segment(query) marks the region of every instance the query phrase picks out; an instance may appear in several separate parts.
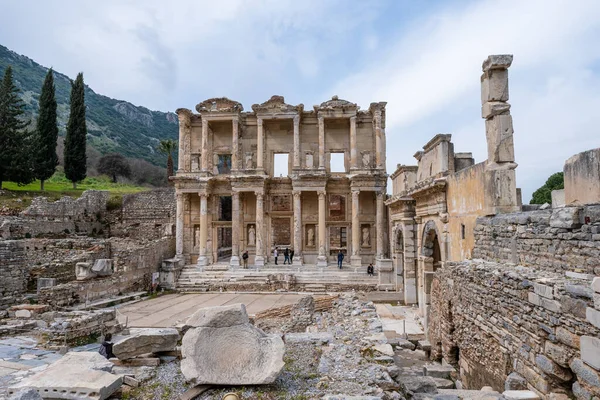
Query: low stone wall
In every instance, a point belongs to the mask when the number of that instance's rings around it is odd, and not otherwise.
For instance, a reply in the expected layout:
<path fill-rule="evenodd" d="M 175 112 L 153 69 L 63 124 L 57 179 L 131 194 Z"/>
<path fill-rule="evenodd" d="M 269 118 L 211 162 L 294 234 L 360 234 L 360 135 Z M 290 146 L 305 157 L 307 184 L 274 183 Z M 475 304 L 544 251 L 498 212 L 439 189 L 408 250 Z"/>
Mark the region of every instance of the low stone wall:
<path fill-rule="evenodd" d="M 580 153 L 571 157 L 565 162 L 564 169 L 565 204 L 569 205 L 574 204 L 583 204 L 600 203 L 600 147 Z"/>
<path fill-rule="evenodd" d="M 14 304 L 21 301 L 24 294 L 27 288 L 27 278 L 28 274 L 27 267 L 27 260 L 24 245 L 19 241 L 0 241 L 0 309 L 5 309 Z"/>
<path fill-rule="evenodd" d="M 79 198 L 64 197 L 57 201 L 51 202 L 45 197 L 40 197 L 34 198 L 31 205 L 22 214 L 21 216 L 39 219 L 71 221 L 92 221 L 98 219 L 97 213 L 102 213 L 106 210 L 106 206 L 109 196 L 109 191 L 86 190 Z"/>
<path fill-rule="evenodd" d="M 561 271 L 578 269 L 586 273 L 600 275 L 600 211 L 600 204 L 581 207 L 571 207 L 506 214 L 478 218 L 474 232 L 475 236 L 475 247 L 472 258 L 508 262 L 534 266 L 549 271 Z"/>
<path fill-rule="evenodd" d="M 113 296 L 128 292 L 151 289 L 152 273 L 159 271 L 162 261 L 173 256 L 175 251 L 174 238 L 165 238 L 141 244 L 131 240 L 112 238 L 110 240 L 111 256 L 114 267 L 114 274 L 108 277 L 98 278 L 85 281 L 74 281 L 52 287 L 40 289 L 39 302 L 43 304 L 49 304 L 55 308 L 69 306 L 74 304 L 92 301 L 109 296 Z"/>
<path fill-rule="evenodd" d="M 539 269 L 474 260 L 447 264 L 435 274 L 431 289 L 432 301 L 428 321 L 428 338 L 432 345 L 432 358 L 442 358 L 460 368 L 460 377 L 466 388 L 477 389 L 488 384 L 502 392 L 506 383 L 508 388 L 530 388 L 546 398 L 551 392 L 573 394 L 579 399 L 590 399 L 592 395 L 600 397 L 600 293 L 595 293 L 590 286 L 589 277 L 582 274 L 551 272 L 543 268 Z M 600 291 L 600 281 L 595 289 Z"/>
<path fill-rule="evenodd" d="M 47 348 L 54 349 L 58 349 L 66 343 L 75 346 L 85 344 L 97 340 L 100 336 L 110 332 L 113 333 L 118 329 L 118 323 L 115 310 L 106 309 L 101 310 L 62 312 L 48 313 L 48 317 L 52 318 L 48 326 L 39 332 L 40 340 L 40 344 Z"/>
<path fill-rule="evenodd" d="M 111 224 L 111 235 L 118 236 L 124 236 L 139 239 L 154 240 L 166 236 L 170 236 L 174 235 L 174 228 L 176 209 L 175 191 L 171 188 L 165 188 L 142 192 L 123 196 L 123 203 L 117 221 Z"/>

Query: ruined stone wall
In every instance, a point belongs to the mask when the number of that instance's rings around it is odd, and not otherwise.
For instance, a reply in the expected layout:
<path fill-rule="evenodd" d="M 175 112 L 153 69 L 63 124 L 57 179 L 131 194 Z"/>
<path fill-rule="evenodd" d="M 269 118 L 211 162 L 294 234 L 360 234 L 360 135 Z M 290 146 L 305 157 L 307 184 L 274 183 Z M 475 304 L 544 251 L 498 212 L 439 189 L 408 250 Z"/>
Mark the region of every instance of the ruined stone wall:
<path fill-rule="evenodd" d="M 39 303 L 48 304 L 54 307 L 64 307 L 80 302 L 92 301 L 109 296 L 113 296 L 128 292 L 150 289 L 152 272 L 158 272 L 163 260 L 172 257 L 175 252 L 174 238 L 164 238 L 154 241 L 140 244 L 132 240 L 110 238 L 111 258 L 113 259 L 114 273 L 110 277 L 97 278 L 86 281 L 74 281 L 52 287 L 42 289 L 39 296 Z"/>
<path fill-rule="evenodd" d="M 453 261 L 459 261 L 464 259 L 471 258 L 472 253 L 475 242 L 474 235 L 477 217 L 484 215 L 486 190 L 485 181 L 485 169 L 486 163 L 483 162 L 461 170 L 447 177 L 447 188 L 446 197 L 448 216 L 448 260 Z"/>
<path fill-rule="evenodd" d="M 117 220 L 111 221 L 110 230 L 111 236 L 127 237 L 145 240 L 153 240 L 158 239 L 164 236 L 174 234 L 174 227 L 176 208 L 175 191 L 171 188 L 166 188 L 136 193 L 123 196 L 122 208 L 118 212 Z"/>
<path fill-rule="evenodd" d="M 72 220 L 75 221 L 81 221 L 96 220 L 96 213 L 101 213 L 105 211 L 109 195 L 108 191 L 87 190 L 78 198 L 64 197 L 57 201 L 51 202 L 45 197 L 40 197 L 34 198 L 31 205 L 22 214 L 23 216 L 35 218 Z"/>
<path fill-rule="evenodd" d="M 600 203 L 600 147 L 580 153 L 571 157 L 565 162 L 564 171 L 565 204 L 569 205 L 576 204 L 585 204 Z"/>
<path fill-rule="evenodd" d="M 542 210 L 498 215 L 493 217 L 482 217 L 478 219 L 475 231 L 475 246 L 473 258 L 517 263 L 551 271 L 564 271 L 577 269 L 590 274 L 600 274 L 600 266 L 597 262 L 600 258 L 600 204 L 581 207 L 567 207 L 550 210 Z"/>
<path fill-rule="evenodd" d="M 0 309 L 4 309 L 21 300 L 26 290 L 27 284 L 27 263 L 25 249 L 21 241 L 0 241 Z"/>
<path fill-rule="evenodd" d="M 587 275 L 549 271 L 545 268 L 532 268 L 475 260 L 447 264 L 435 274 L 432 290 L 432 301 L 429 319 L 428 337 L 432 345 L 432 357 L 440 358 L 459 366 L 461 380 L 467 388 L 476 389 L 488 384 L 501 392 L 506 381 L 508 388 L 516 389 L 524 385 L 546 397 L 553 392 L 573 394 L 579 399 L 590 399 L 591 395 L 600 396 L 600 311 L 600 294 L 592 289 Z M 600 292 L 600 285 L 593 286 Z"/>

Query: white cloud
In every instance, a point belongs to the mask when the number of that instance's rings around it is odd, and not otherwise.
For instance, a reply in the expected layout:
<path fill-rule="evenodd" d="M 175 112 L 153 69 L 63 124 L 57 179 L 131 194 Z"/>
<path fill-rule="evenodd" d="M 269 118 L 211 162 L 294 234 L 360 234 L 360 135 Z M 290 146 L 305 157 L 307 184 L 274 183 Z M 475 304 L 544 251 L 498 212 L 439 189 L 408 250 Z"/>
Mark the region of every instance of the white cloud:
<path fill-rule="evenodd" d="M 594 127 L 587 112 L 597 108 L 600 86 L 597 75 L 589 70 L 600 57 L 600 48 L 597 44 L 600 28 L 600 3 L 593 1 L 547 1 L 539 0 L 498 2 L 492 0 L 438 11 L 418 20 L 385 48 L 380 46 L 378 58 L 369 66 L 335 84 L 333 91 L 366 107 L 371 101 L 387 100 L 388 171 L 394 171 L 396 163 L 413 164 L 417 162 L 410 156 L 437 133 L 453 133 L 457 151 L 473 151 L 478 160 L 486 159 L 484 123 L 479 119 L 479 80 L 482 62 L 488 54 L 515 54 L 513 66 L 509 71 L 515 128 L 518 184 L 523 186 L 524 201 L 528 201 L 532 191 L 543 183 L 549 174 L 562 168 L 563 161 L 576 151 L 599 146 L 599 140 L 591 137 Z"/>

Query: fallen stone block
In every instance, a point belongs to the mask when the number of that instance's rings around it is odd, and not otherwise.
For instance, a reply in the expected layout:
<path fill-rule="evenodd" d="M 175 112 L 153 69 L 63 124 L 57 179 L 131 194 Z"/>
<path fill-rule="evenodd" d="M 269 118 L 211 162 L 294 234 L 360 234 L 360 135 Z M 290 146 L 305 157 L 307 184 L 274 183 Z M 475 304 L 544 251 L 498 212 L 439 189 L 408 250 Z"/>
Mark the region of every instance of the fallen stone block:
<path fill-rule="evenodd" d="M 372 348 L 376 351 L 384 355 L 386 355 L 392 357 L 394 356 L 394 351 L 391 345 L 386 343 L 387 344 L 378 344 L 373 346 Z"/>
<path fill-rule="evenodd" d="M 506 391 L 501 394 L 508 400 L 526 400 L 524 399 L 533 400 L 540 400 L 540 398 L 535 392 L 528 390 L 515 390 L 511 391 Z"/>
<path fill-rule="evenodd" d="M 139 381 L 132 377 L 128 376 L 124 376 L 123 379 L 123 383 L 131 387 L 138 387 L 139 385 Z"/>
<path fill-rule="evenodd" d="M 97 276 L 108 276 L 112 274 L 113 272 L 112 264 L 112 260 L 110 259 L 96 259 L 91 269 L 91 272 L 95 274 Z"/>
<path fill-rule="evenodd" d="M 121 387 L 123 380 L 121 376 L 114 375 L 109 372 L 112 368 L 112 364 L 98 353 L 94 352 L 70 352 L 44 370 L 23 380 L 17 384 L 9 388 L 9 394 L 12 395 L 23 389 L 34 389 L 44 398 L 61 399 L 79 399 L 84 398 L 94 400 L 104 400 Z"/>
<path fill-rule="evenodd" d="M 431 364 L 423 366 L 423 372 L 424 376 L 430 376 L 436 378 L 450 379 L 452 374 L 456 370 L 451 366 L 447 366 L 436 364 Z"/>
<path fill-rule="evenodd" d="M 453 381 L 449 379 L 439 378 L 435 378 L 434 376 L 433 380 L 434 379 L 436 386 L 439 389 L 452 389 L 456 386 L 455 385 Z"/>
<path fill-rule="evenodd" d="M 426 352 L 430 352 L 431 350 L 431 344 L 429 341 L 425 340 L 422 340 L 418 341 L 418 346 L 416 347 Z"/>
<path fill-rule="evenodd" d="M 178 331 L 174 328 L 131 328 L 130 335 L 125 337 L 114 343 L 113 348 L 113 352 L 117 358 L 123 360 L 149 353 L 154 353 L 175 350 L 179 337 Z"/>
<path fill-rule="evenodd" d="M 398 382 L 402 385 L 404 389 L 413 393 L 427 393 L 434 394 L 438 392 L 438 390 L 435 381 L 432 377 L 424 376 L 398 376 Z"/>
<path fill-rule="evenodd" d="M 190 327 L 183 337 L 181 369 L 186 379 L 198 385 L 204 384 L 227 385 L 249 385 L 268 384 L 274 382 L 284 366 L 283 357 L 285 349 L 283 341 L 279 335 L 268 335 L 250 323 L 244 304 L 233 305 L 201 309 L 189 318 L 186 324 Z"/>
<path fill-rule="evenodd" d="M 316 332 L 312 333 L 288 333 L 284 335 L 284 343 L 291 343 L 308 342 L 320 344 L 326 344 L 332 341 L 333 337 L 330 333 L 324 332 Z"/>
<path fill-rule="evenodd" d="M 513 373 L 509 374 L 505 381 L 505 391 L 518 390 L 523 390 L 527 388 L 527 382 L 524 377 L 523 377 L 519 374 L 515 372 L 511 372 Z"/>

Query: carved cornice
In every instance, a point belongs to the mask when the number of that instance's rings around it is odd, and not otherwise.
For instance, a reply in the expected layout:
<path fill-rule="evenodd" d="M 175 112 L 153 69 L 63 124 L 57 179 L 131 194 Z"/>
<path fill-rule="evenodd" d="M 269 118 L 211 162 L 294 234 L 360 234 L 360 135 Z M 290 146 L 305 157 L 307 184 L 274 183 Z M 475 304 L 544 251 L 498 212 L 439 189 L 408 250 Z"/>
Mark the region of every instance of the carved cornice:
<path fill-rule="evenodd" d="M 257 114 L 268 114 L 291 113 L 302 113 L 304 107 L 303 103 L 296 106 L 291 105 L 286 103 L 283 96 L 273 95 L 270 99 L 265 102 L 260 104 L 256 104 L 252 105 L 252 110 Z"/>
<path fill-rule="evenodd" d="M 421 198 L 433 195 L 437 193 L 445 193 L 447 184 L 446 178 L 445 177 L 441 178 L 434 178 L 419 182 L 415 187 L 411 188 L 407 194 L 416 199 L 421 199 Z"/>
<path fill-rule="evenodd" d="M 236 113 L 239 113 L 243 111 L 243 107 L 241 103 L 224 97 L 220 98 L 214 98 L 208 99 L 198 104 L 196 107 L 197 112 L 204 114 L 208 113 L 211 114 Z"/>
<path fill-rule="evenodd" d="M 407 165 L 397 164 L 397 168 L 390 176 L 391 179 L 395 179 L 397 176 L 403 172 L 411 172 L 416 173 L 418 169 L 418 166 L 411 166 Z"/>
<path fill-rule="evenodd" d="M 335 94 L 331 100 L 325 101 L 318 106 L 316 105 L 312 108 L 314 108 L 315 112 L 324 111 L 336 110 L 349 111 L 358 111 L 360 107 L 355 103 L 346 100 L 340 99 Z"/>
<path fill-rule="evenodd" d="M 190 121 L 193 115 L 192 111 L 188 109 L 184 108 L 179 108 L 175 111 L 178 116 L 180 123 L 182 120 L 186 120 Z"/>

